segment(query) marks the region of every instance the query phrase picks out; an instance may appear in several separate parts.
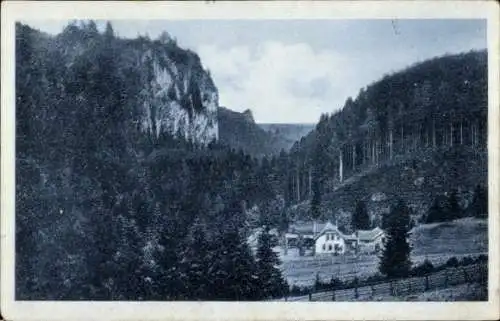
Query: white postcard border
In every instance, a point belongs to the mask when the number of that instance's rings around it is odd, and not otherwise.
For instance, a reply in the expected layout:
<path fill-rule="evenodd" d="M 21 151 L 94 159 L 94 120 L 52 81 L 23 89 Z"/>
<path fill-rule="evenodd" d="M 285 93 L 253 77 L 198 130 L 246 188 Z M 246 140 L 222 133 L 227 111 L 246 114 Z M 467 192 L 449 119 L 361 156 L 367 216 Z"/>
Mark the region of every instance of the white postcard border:
<path fill-rule="evenodd" d="M 499 206 L 500 131 L 499 102 L 499 6 L 493 1 L 364 1 L 231 2 L 161 2 L 16 2 L 2 2 L 2 30 L 1 151 L 1 310 L 3 317 L 9 320 L 219 320 L 322 320 L 344 319 L 451 320 L 495 319 L 499 317 L 499 275 L 499 237 L 500 233 Z M 257 303 L 223 302 L 95 302 L 14 301 L 14 198 L 15 130 L 14 89 L 15 63 L 14 46 L 14 22 L 23 19 L 83 19 L 87 18 L 98 19 L 345 19 L 479 18 L 487 19 L 489 83 L 488 125 L 489 225 L 489 302 L 442 302 L 422 303 L 368 302 L 364 303 L 352 302 Z"/>

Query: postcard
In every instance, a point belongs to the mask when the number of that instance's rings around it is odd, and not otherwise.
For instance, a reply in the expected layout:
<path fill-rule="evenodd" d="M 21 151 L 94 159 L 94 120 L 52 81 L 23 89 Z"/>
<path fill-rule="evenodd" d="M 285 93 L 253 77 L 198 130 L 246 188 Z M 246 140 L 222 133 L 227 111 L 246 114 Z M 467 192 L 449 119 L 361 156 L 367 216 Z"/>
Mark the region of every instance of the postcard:
<path fill-rule="evenodd" d="M 490 1 L 432 2 L 427 1 L 167 2 L 35 2 L 9 1 L 2 3 L 1 208 L 1 317 L 8 320 L 492 320 L 500 318 L 499 285 L 499 33 L 499 5 Z"/>

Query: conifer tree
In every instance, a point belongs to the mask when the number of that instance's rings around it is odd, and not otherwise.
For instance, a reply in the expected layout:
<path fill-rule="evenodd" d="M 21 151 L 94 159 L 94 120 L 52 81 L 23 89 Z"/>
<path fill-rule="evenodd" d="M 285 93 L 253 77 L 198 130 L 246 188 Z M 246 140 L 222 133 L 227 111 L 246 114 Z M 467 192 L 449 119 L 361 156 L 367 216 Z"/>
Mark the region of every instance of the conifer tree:
<path fill-rule="evenodd" d="M 269 233 L 269 229 L 267 225 L 259 236 L 258 243 L 258 247 L 256 255 L 257 273 L 259 285 L 262 290 L 262 298 L 266 298 L 283 297 L 288 287 L 283 277 L 279 268 L 280 263 L 277 254 L 272 250 L 271 237 Z"/>
<path fill-rule="evenodd" d="M 311 215 L 312 220 L 316 220 L 320 217 L 320 213 L 321 197 L 320 184 L 318 180 L 314 180 L 312 186 L 312 197 L 310 207 Z"/>
<path fill-rule="evenodd" d="M 224 232 L 217 243 L 214 259 L 210 272 L 211 279 L 210 284 L 211 288 L 210 299 L 243 301 L 250 300 L 257 300 L 261 298 L 261 289 L 258 285 L 258 279 L 256 273 L 256 264 L 249 247 L 245 240 L 241 237 L 239 232 L 234 228 Z"/>
<path fill-rule="evenodd" d="M 488 198 L 487 191 L 481 185 L 477 185 L 474 192 L 473 199 L 470 205 L 469 204 L 469 209 L 470 214 L 476 217 L 487 217 L 488 215 Z"/>
<path fill-rule="evenodd" d="M 184 297 L 189 300 L 204 300 L 209 298 L 209 293 L 213 290 L 210 289 L 208 279 L 210 278 L 210 274 L 209 274 L 211 262 L 210 252 L 213 250 L 204 230 L 199 223 L 195 223 L 192 229 L 191 233 L 189 233 L 185 246 L 185 250 L 180 263 L 181 277 L 184 288 Z"/>
<path fill-rule="evenodd" d="M 403 201 L 399 200 L 395 207 L 392 208 L 388 222 L 389 226 L 386 231 L 386 239 L 384 243 L 384 249 L 380 259 L 379 268 L 380 272 L 388 277 L 392 278 L 403 277 L 407 276 L 410 270 L 411 266 L 410 254 L 411 250 L 408 240 L 409 236 L 410 218 L 410 213 L 409 208 L 405 205 Z"/>
<path fill-rule="evenodd" d="M 366 206 L 365 202 L 360 200 L 356 204 L 356 205 L 352 218 L 352 226 L 354 230 L 366 230 L 370 229 L 370 219 Z"/>
<path fill-rule="evenodd" d="M 444 211 L 445 213 L 445 220 L 449 221 L 452 220 L 463 217 L 462 209 L 459 204 L 456 190 L 452 190 L 449 195 L 447 199 Z"/>
<path fill-rule="evenodd" d="M 435 198 L 431 206 L 428 211 L 426 218 L 426 223 L 433 223 L 438 222 L 442 220 L 442 209 L 437 198 Z"/>

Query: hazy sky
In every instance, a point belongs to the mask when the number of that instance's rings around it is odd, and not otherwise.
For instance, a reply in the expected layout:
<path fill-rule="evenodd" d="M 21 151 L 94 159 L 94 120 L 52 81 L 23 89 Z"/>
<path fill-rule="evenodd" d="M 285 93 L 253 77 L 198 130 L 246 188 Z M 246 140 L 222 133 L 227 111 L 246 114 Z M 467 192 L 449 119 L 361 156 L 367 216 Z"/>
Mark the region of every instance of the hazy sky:
<path fill-rule="evenodd" d="M 354 98 L 361 88 L 380 78 L 385 74 L 393 72 L 419 61 L 446 54 L 486 48 L 486 20 L 197 20 L 169 21 L 123 20 L 112 22 L 115 31 L 119 36 L 128 38 L 146 34 L 155 39 L 163 29 L 175 37 L 181 47 L 192 49 L 200 55 L 204 67 L 209 69 L 219 90 L 220 105 L 239 111 L 251 109 L 257 122 L 312 123 L 317 121 L 321 113 L 334 111 L 340 108 L 349 96 Z M 67 22 L 55 21 L 26 21 L 27 24 L 53 34 L 60 32 Z M 98 22 L 101 28 L 105 22 Z"/>

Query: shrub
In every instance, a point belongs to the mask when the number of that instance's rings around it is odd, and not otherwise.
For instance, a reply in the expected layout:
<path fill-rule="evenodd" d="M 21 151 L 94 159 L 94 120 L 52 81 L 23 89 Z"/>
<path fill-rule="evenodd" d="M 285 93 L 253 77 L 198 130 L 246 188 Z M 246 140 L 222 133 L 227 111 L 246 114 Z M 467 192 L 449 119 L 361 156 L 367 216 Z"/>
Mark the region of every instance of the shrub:
<path fill-rule="evenodd" d="M 336 289 L 334 288 L 342 287 L 344 284 L 340 279 L 332 277 L 330 281 L 330 285 L 329 283 L 331 289 Z"/>
<path fill-rule="evenodd" d="M 363 283 L 374 283 L 384 281 L 388 280 L 387 279 L 386 277 L 380 274 L 374 274 L 376 275 L 372 275 L 365 279 Z"/>
<path fill-rule="evenodd" d="M 447 267 L 458 267 L 459 263 L 458 259 L 455 257 L 451 257 L 453 258 L 448 259 L 445 265 Z"/>
<path fill-rule="evenodd" d="M 303 286 L 303 287 L 295 285 L 292 285 L 288 293 L 289 296 L 294 296 L 307 295 L 310 291 L 311 289 L 312 288 Z"/>
<path fill-rule="evenodd" d="M 487 262 L 488 260 L 488 256 L 483 254 L 482 254 L 478 256 L 475 260 L 476 263 Z"/>
<path fill-rule="evenodd" d="M 434 271 L 435 269 L 434 265 L 427 259 L 423 262 L 423 263 L 417 266 L 412 269 L 411 274 L 413 276 L 424 276 Z"/>
<path fill-rule="evenodd" d="M 464 266 L 465 265 L 469 265 L 475 263 L 475 261 L 472 257 L 466 256 L 468 257 L 463 257 L 460 261 L 460 265 Z"/>
<path fill-rule="evenodd" d="M 334 284 L 333 286 L 338 286 L 342 285 L 342 282 L 340 280 L 332 278 L 333 279 L 329 281 L 331 282 L 325 282 L 320 279 L 318 274 L 317 274 L 314 287 L 315 291 L 329 290 L 332 289 L 332 280 L 339 283 Z"/>

